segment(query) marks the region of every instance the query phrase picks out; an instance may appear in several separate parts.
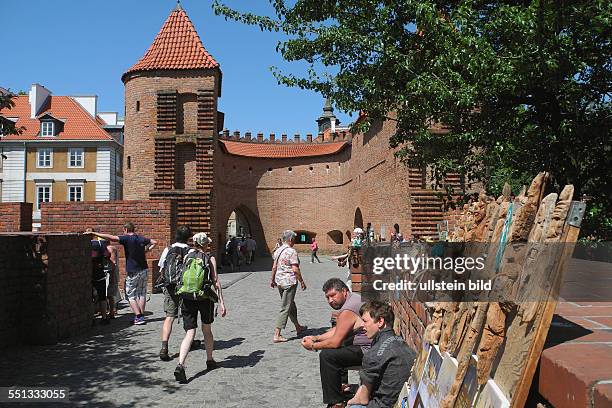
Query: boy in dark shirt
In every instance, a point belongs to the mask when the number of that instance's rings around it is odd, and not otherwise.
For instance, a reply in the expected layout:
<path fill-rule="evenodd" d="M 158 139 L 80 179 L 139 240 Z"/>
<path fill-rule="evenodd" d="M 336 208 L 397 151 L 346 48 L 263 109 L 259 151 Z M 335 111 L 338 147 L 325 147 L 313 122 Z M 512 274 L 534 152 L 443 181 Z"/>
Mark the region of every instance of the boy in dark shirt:
<path fill-rule="evenodd" d="M 399 394 L 404 383 L 408 378 L 416 356 L 415 352 L 408 347 L 404 340 L 393 332 L 394 313 L 390 305 L 377 301 L 366 302 L 361 308 L 360 311 L 367 337 L 372 339 L 372 347 L 364 353 L 360 373 L 361 385 L 353 399 L 349 400 L 347 404 L 354 408 L 383 408 L 392 407 L 396 402 Z"/>

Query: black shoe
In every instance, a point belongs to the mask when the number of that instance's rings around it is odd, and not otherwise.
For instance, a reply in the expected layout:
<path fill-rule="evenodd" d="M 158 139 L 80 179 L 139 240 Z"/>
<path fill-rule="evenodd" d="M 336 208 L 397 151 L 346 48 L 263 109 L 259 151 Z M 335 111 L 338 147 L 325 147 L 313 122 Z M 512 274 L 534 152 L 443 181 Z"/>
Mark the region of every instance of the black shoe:
<path fill-rule="evenodd" d="M 214 360 L 207 360 L 206 364 L 207 366 L 207 371 L 210 371 L 218 368 L 219 367 L 216 361 Z"/>
<path fill-rule="evenodd" d="M 161 348 L 160 353 L 159 351 L 159 356 L 162 361 L 170 361 L 171 359 L 171 358 L 168 353 L 168 349 L 166 348 Z"/>
<path fill-rule="evenodd" d="M 175 380 L 182 384 L 188 383 L 187 382 L 187 380 L 184 367 L 183 365 L 179 364 L 176 368 L 174 372 Z"/>

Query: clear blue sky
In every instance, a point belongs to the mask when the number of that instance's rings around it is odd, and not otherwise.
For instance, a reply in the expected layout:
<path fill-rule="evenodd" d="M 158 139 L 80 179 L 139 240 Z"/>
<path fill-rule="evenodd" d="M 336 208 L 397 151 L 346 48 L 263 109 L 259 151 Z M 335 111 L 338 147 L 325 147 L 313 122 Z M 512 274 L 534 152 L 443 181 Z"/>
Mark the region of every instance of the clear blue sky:
<path fill-rule="evenodd" d="M 28 90 L 31 84 L 37 82 L 51 90 L 54 95 L 98 95 L 98 111 L 116 111 L 123 115 L 124 91 L 121 75 L 145 53 L 164 22 L 176 5 L 175 0 L 0 0 L 0 15 L 4 23 L 2 61 L 0 65 L 0 85 L 13 91 Z M 317 132 L 316 118 L 321 114 L 324 101 L 319 94 L 278 85 L 268 67 L 275 66 L 298 73 L 303 72 L 305 65 L 300 63 L 285 63 L 275 49 L 280 34 L 261 32 L 258 27 L 246 26 L 214 15 L 210 0 L 182 0 L 181 4 L 195 26 L 205 47 L 220 64 L 223 73 L 222 94 L 218 108 L 225 113 L 225 128 L 233 130 L 293 135 Z M 228 5 L 261 14 L 269 14 L 273 11 L 267 0 L 226 0 Z M 346 125 L 353 119 L 336 111 L 337 117 Z"/>

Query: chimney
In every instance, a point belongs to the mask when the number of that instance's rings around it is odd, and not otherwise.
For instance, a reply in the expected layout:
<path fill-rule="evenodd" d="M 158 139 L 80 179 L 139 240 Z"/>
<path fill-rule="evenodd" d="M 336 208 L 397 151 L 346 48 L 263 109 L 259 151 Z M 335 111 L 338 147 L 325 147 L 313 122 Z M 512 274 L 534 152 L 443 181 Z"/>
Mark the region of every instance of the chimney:
<path fill-rule="evenodd" d="M 312 134 L 307 134 L 306 139 L 307 137 L 307 142 L 310 143 L 312 142 Z"/>
<path fill-rule="evenodd" d="M 263 133 L 258 133 L 257 136 L 257 142 L 262 143 L 263 143 Z"/>
<path fill-rule="evenodd" d="M 281 135 L 282 143 L 286 143 L 287 141 L 287 135 L 285 134 L 283 134 Z"/>
<path fill-rule="evenodd" d="M 97 114 L 97 95 L 91 96 L 73 96 L 72 98 L 82 106 L 91 116 L 95 118 Z"/>
<path fill-rule="evenodd" d="M 300 134 L 294 134 L 294 142 L 296 143 L 300 143 Z"/>
<path fill-rule="evenodd" d="M 51 92 L 40 84 L 34 83 L 36 84 L 32 84 L 31 89 L 29 93 L 29 102 L 31 109 L 31 114 L 30 118 L 33 119 L 39 114 L 41 109 L 45 103 L 47 99 L 51 94 Z"/>
<path fill-rule="evenodd" d="M 275 135 L 276 134 L 272 133 L 269 135 L 269 139 L 270 143 L 275 143 Z"/>
<path fill-rule="evenodd" d="M 246 131 L 245 136 L 246 141 L 251 141 L 252 135 L 251 137 L 251 132 L 247 132 Z"/>

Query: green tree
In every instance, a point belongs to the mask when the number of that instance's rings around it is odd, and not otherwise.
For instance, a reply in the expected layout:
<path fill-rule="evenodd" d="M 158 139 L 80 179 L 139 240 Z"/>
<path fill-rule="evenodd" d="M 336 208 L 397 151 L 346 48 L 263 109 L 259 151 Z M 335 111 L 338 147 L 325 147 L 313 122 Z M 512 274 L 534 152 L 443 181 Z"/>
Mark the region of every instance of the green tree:
<path fill-rule="evenodd" d="M 12 134 L 20 134 L 24 129 L 16 127 L 14 122 L 8 119 L 2 115 L 0 115 L 0 137 Z M 4 115 L 7 115 L 7 111 L 5 109 L 9 110 L 15 105 L 12 99 L 15 96 L 9 92 L 4 92 L 0 91 L 0 111 L 4 111 Z"/>
<path fill-rule="evenodd" d="M 414 166 L 429 165 L 438 180 L 448 172 L 460 173 L 470 179 L 483 181 L 490 193 L 498 193 L 504 182 L 525 183 L 540 170 L 551 171 L 556 187 L 572 183 L 578 196 L 585 194 L 592 197 L 591 203 L 597 210 L 587 224 L 601 236 L 611 238 L 612 192 L 612 109 L 612 2 L 600 0 L 481 1 L 363 0 L 299 0 L 290 2 L 270 0 L 276 16 L 263 16 L 237 11 L 215 0 L 213 7 L 216 13 L 231 19 L 284 34 L 276 47 L 286 61 L 305 61 L 311 66 L 306 77 L 272 69 L 279 83 L 317 91 L 332 98 L 341 110 L 367 112 L 367 120 L 358 122 L 361 131 L 373 121 L 389 118 L 397 121 L 398 130 L 391 140 L 392 147 L 401 147 L 398 155 Z M 442 134 L 427 131 L 436 122 L 448 127 L 448 133 Z"/>

